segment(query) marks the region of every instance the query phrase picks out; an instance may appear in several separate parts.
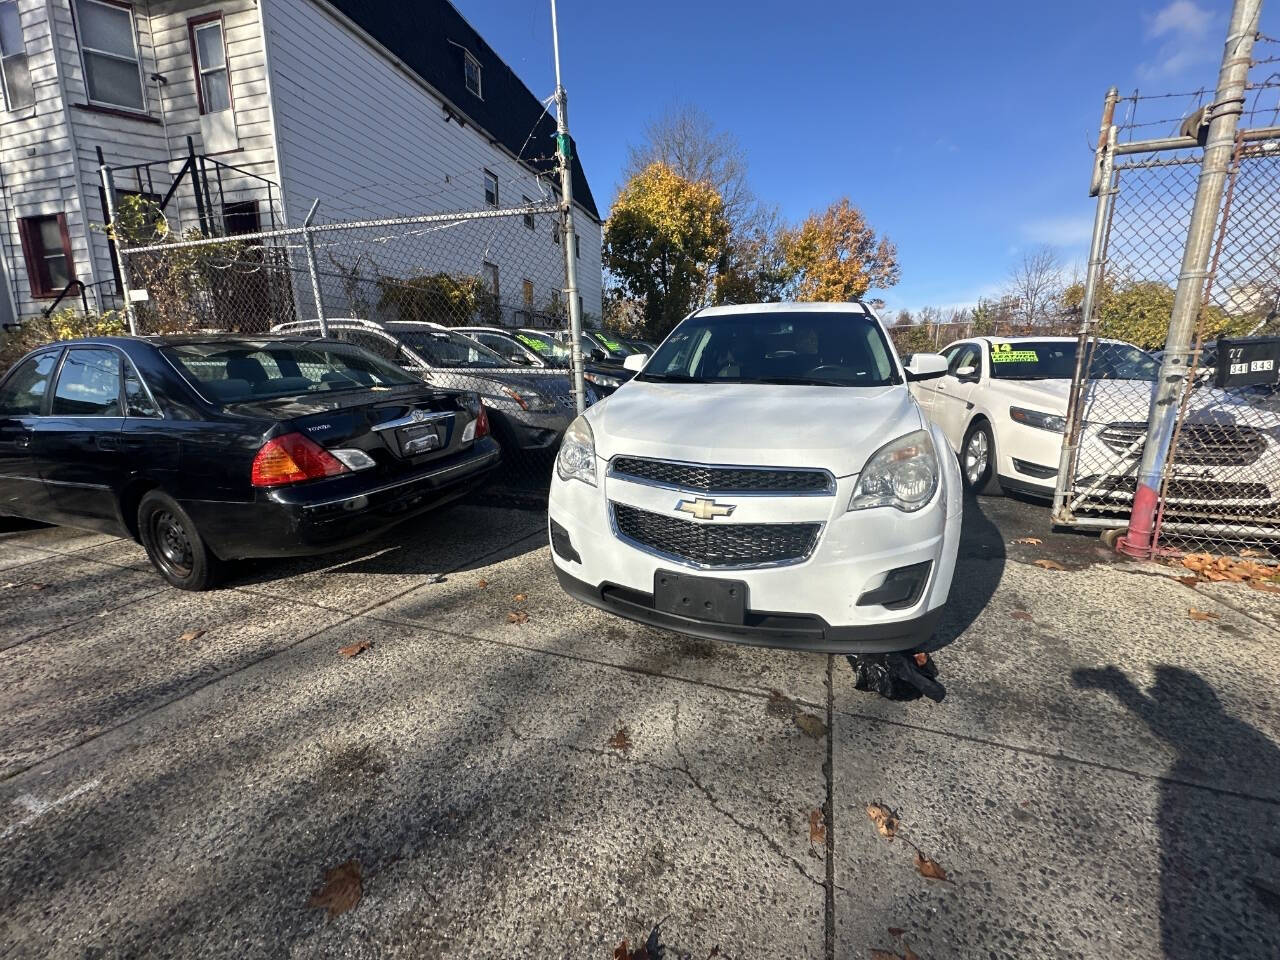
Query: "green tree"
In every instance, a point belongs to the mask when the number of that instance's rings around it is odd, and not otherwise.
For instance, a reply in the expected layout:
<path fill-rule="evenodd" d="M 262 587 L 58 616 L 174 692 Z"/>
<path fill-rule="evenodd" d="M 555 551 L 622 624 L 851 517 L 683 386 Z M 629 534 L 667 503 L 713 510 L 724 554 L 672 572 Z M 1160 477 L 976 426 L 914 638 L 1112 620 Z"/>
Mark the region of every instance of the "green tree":
<path fill-rule="evenodd" d="M 870 288 L 884 289 L 894 285 L 900 277 L 896 248 L 891 241 L 876 234 L 861 212 L 845 197 L 832 204 L 824 211 L 810 214 L 799 226 L 783 230 L 779 238 L 784 268 L 789 279 L 788 292 L 793 299 L 804 301 L 846 301 L 862 298 Z"/>
<path fill-rule="evenodd" d="M 703 298 L 713 271 L 730 232 L 721 197 L 710 183 L 686 180 L 664 163 L 654 162 L 632 177 L 621 189 L 604 229 L 603 260 L 625 293 L 643 303 L 645 333 L 652 337 L 664 336 Z"/>

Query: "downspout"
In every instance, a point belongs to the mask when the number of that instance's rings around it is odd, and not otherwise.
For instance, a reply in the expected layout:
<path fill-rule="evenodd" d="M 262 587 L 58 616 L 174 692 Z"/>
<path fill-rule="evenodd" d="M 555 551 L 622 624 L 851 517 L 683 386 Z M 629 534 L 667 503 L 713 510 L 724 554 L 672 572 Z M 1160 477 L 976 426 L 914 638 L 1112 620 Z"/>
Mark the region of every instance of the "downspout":
<path fill-rule="evenodd" d="M 280 157 L 280 135 L 274 96 L 274 83 L 270 47 L 265 20 L 264 9 L 267 0 L 258 0 L 257 6 L 264 67 L 264 71 L 268 108 L 271 120 L 272 138 L 272 155 L 275 168 L 274 177 L 279 193 L 280 223 L 272 229 L 287 228 L 287 206 L 285 192 L 285 179 Z"/>

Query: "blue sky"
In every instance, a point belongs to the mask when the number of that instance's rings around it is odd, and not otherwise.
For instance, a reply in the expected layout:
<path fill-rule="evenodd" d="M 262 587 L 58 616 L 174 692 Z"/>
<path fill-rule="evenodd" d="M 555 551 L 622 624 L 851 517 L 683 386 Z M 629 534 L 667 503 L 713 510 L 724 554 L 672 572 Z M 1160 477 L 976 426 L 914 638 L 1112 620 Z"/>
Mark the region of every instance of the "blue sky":
<path fill-rule="evenodd" d="M 755 192 L 794 220 L 846 193 L 898 247 L 903 280 L 882 295 L 891 309 L 966 304 L 997 291 L 1021 253 L 1048 242 L 1069 262 L 1083 262 L 1093 207 L 1086 190 L 1102 99 L 1110 83 L 1127 92 L 1178 92 L 1213 86 L 1231 4 L 1226 0 L 1076 0 L 1072 2 L 846 2 L 731 0 L 559 1 L 562 61 L 573 132 L 602 212 L 615 194 L 628 144 L 639 139 L 645 123 L 673 102 L 693 102 L 744 145 Z M 464 14 L 540 97 L 554 86 L 548 0 L 454 0 Z M 1141 103 L 1136 121 L 1177 116 L 1194 105 L 1188 100 Z M 1280 37 L 1280 3 L 1264 8 L 1262 32 Z M 1173 124 L 1139 130 L 1146 137 L 1175 133 Z M 1280 44 L 1264 44 L 1254 55 L 1280 55 Z"/>

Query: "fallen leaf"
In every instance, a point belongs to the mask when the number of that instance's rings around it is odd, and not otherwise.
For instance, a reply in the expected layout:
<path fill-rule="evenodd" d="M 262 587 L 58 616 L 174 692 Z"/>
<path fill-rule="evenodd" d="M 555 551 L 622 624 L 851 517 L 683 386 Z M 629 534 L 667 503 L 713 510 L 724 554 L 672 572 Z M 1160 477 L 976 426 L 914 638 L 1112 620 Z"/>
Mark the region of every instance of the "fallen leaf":
<path fill-rule="evenodd" d="M 355 907 L 362 897 L 362 876 L 360 864 L 353 859 L 326 871 L 323 884 L 311 896 L 307 906 L 326 909 L 332 918 Z"/>
<path fill-rule="evenodd" d="M 1280 593 L 1280 585 L 1256 579 L 1250 579 L 1247 584 L 1253 589 L 1264 592 L 1273 593 Z"/>
<path fill-rule="evenodd" d="M 820 739 L 826 735 L 826 725 L 820 718 L 813 714 L 804 712 L 799 712 L 794 715 L 793 720 L 796 725 L 806 735 L 814 739 Z"/>
<path fill-rule="evenodd" d="M 484 589 L 489 586 L 489 582 L 483 578 L 478 581 L 477 585 L 479 589 Z"/>
<path fill-rule="evenodd" d="M 809 815 L 810 842 L 812 846 L 824 846 L 826 838 L 826 830 L 823 813 L 820 809 L 812 809 Z"/>
<path fill-rule="evenodd" d="M 707 956 L 706 960 L 713 960 L 713 958 L 720 956 L 720 949 L 718 945 L 715 945 Z"/>
<path fill-rule="evenodd" d="M 920 960 L 919 956 L 906 944 L 904 942 L 904 952 L 902 956 L 902 960 Z"/>
<path fill-rule="evenodd" d="M 653 927 L 646 942 L 640 945 L 633 951 L 628 949 L 628 941 L 624 939 L 614 951 L 614 960 L 662 960 L 665 950 L 659 939 L 659 924 Z"/>
<path fill-rule="evenodd" d="M 866 811 L 869 817 L 875 824 L 880 834 L 890 840 L 894 838 L 899 827 L 899 819 L 892 809 L 885 805 L 877 802 L 873 802 L 866 805 Z"/>
<path fill-rule="evenodd" d="M 1263 552 L 1251 548 L 1247 548 L 1241 551 L 1240 556 L 1243 558 L 1253 558 L 1265 556 Z"/>
<path fill-rule="evenodd" d="M 1034 618 L 1029 612 L 1022 610 L 1014 610 L 1010 615 L 1012 619 L 1034 622 Z"/>
<path fill-rule="evenodd" d="M 607 742 L 608 746 L 613 749 L 625 752 L 631 748 L 632 743 L 629 737 L 629 731 L 626 726 L 622 726 L 611 736 Z"/>
<path fill-rule="evenodd" d="M 929 655 L 926 653 L 918 653 L 913 656 L 917 667 L 924 667 L 929 661 Z"/>
<path fill-rule="evenodd" d="M 1053 560 L 1046 558 L 1042 558 L 1034 561 L 1034 565 L 1048 570 L 1064 571 L 1065 567 Z"/>
<path fill-rule="evenodd" d="M 188 643 L 193 641 L 204 635 L 206 631 L 202 629 L 198 629 L 185 632 L 179 638 L 179 642 Z"/>
<path fill-rule="evenodd" d="M 3 585 L 0 589 L 11 589 L 20 585 L 14 582 L 8 582 Z"/>
<path fill-rule="evenodd" d="M 528 621 L 529 617 L 527 611 L 520 610 L 508 612 L 507 621 L 510 624 L 522 624 Z"/>
<path fill-rule="evenodd" d="M 1220 618 L 1217 614 L 1211 612 L 1199 610 L 1194 608 L 1189 608 L 1189 618 L 1195 621 L 1211 621 Z"/>
<path fill-rule="evenodd" d="M 1200 578 L 1195 576 L 1183 576 L 1177 578 L 1180 583 L 1186 586 L 1193 586 L 1200 582 Z"/>
<path fill-rule="evenodd" d="M 915 867 L 922 876 L 931 879 L 936 879 L 942 881 L 948 881 L 948 877 L 946 871 L 935 861 L 923 856 L 918 850 L 915 854 Z"/>
<path fill-rule="evenodd" d="M 349 645 L 340 648 L 338 652 L 342 656 L 349 659 L 357 656 L 363 652 L 371 648 L 372 644 L 370 641 L 359 641 L 359 642 Z"/>
<path fill-rule="evenodd" d="M 527 595 L 523 593 L 517 593 L 513 598 L 513 602 L 518 604 L 522 604 L 527 602 Z"/>
<path fill-rule="evenodd" d="M 1044 542 L 1042 540 L 1034 537 L 1023 537 L 1021 538 L 1017 538 L 1011 541 L 1012 544 L 1036 545 L 1040 545 Z"/>

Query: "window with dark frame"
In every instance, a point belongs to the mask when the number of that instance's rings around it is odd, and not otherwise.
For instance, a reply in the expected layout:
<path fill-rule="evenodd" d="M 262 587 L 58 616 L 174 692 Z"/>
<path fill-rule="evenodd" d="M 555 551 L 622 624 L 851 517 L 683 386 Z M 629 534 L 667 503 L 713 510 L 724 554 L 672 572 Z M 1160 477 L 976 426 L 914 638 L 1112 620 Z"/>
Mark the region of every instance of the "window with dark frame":
<path fill-rule="evenodd" d="M 114 0 L 74 0 L 85 87 L 90 103 L 145 113 L 146 105 L 132 6 Z"/>
<path fill-rule="evenodd" d="M 464 50 L 464 79 L 467 91 L 482 99 L 482 68 L 480 62 L 469 52 Z"/>
<path fill-rule="evenodd" d="M 189 39 L 196 80 L 198 108 L 201 114 L 210 114 L 229 110 L 232 104 L 223 28 L 223 16 L 220 11 L 191 19 L 188 22 Z"/>
<path fill-rule="evenodd" d="M 258 201 L 254 200 L 223 203 L 223 212 L 224 230 L 227 235 L 240 235 L 258 233 L 261 229 L 261 225 Z"/>
<path fill-rule="evenodd" d="M 524 226 L 530 230 L 535 230 L 536 226 L 534 214 L 526 213 L 523 217 Z M 528 206 L 534 203 L 528 196 L 522 196 L 522 204 Z"/>
<path fill-rule="evenodd" d="M 31 296 L 35 298 L 51 298 L 57 296 L 75 277 L 74 265 L 64 214 L 57 214 L 22 218 L 18 220 L 20 238 L 28 275 Z"/>
<path fill-rule="evenodd" d="M 487 206 L 495 208 L 499 205 L 499 185 L 497 176 L 489 170 L 483 169 L 484 189 L 484 199 Z"/>
<path fill-rule="evenodd" d="M 29 69 L 29 62 L 22 30 L 17 0 L 3 0 L 0 4 L 0 86 L 4 101 L 4 108 L 10 111 L 28 108 L 34 104 L 34 94 Z"/>

